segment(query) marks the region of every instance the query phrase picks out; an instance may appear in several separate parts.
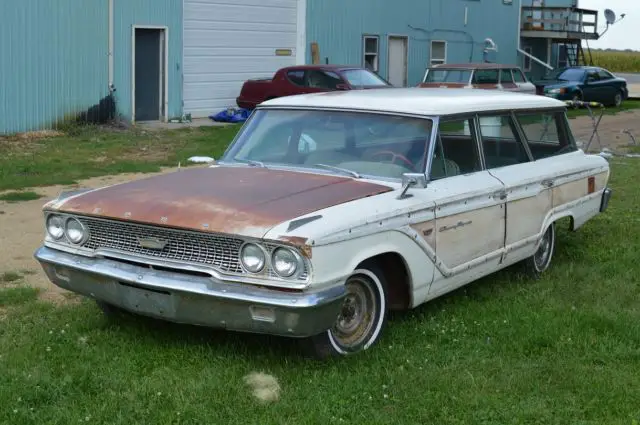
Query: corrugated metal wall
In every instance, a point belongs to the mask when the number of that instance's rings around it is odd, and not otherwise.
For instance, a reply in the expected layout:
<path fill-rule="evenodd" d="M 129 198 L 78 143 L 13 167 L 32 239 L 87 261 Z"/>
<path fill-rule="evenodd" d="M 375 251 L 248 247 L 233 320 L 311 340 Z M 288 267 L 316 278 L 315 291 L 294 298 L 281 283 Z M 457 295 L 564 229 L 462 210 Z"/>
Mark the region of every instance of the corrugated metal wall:
<path fill-rule="evenodd" d="M 405 35 L 409 37 L 408 54 L 408 84 L 412 86 L 417 84 L 422 78 L 430 56 L 430 40 L 447 40 L 447 63 L 482 61 L 484 41 L 488 36 L 498 45 L 498 53 L 492 52 L 487 58 L 493 62 L 517 64 L 519 1 L 506 4 L 499 0 L 481 0 L 473 1 L 451 0 L 358 0 L 307 0 L 307 43 L 318 42 L 321 61 L 355 65 L 363 65 L 363 51 L 362 40 L 363 34 L 380 35 L 380 74 L 386 78 L 388 74 L 387 63 L 388 35 Z M 310 49 L 307 47 L 307 62 L 311 62 Z M 465 25 L 465 7 L 467 20 Z"/>
<path fill-rule="evenodd" d="M 78 113 L 86 110 L 108 95 L 108 69 L 107 65 L 108 31 L 108 7 L 101 7 L 102 0 L 1 0 L 0 8 L 0 133 L 11 133 L 49 127 L 64 116 Z"/>
<path fill-rule="evenodd" d="M 108 106 L 103 103 L 108 94 L 108 0 L 0 0 L 0 135 L 53 127 L 63 119 L 85 113 L 103 112 Z M 131 74 L 132 28 L 133 24 L 169 26 L 169 116 L 180 116 L 182 109 L 182 83 L 181 79 L 182 43 L 182 0 L 114 0 L 115 12 L 114 78 L 117 112 L 127 119 L 131 117 Z"/>
<path fill-rule="evenodd" d="M 115 73 L 114 84 L 116 88 L 116 95 L 119 111 L 125 118 L 131 119 L 132 113 L 132 102 L 131 98 L 132 82 L 132 29 L 134 25 L 168 26 L 169 55 L 168 66 L 168 102 L 169 117 L 181 116 L 182 112 L 182 53 L 183 41 L 182 21 L 183 17 L 182 0 L 115 0 L 115 30 L 114 51 Z"/>

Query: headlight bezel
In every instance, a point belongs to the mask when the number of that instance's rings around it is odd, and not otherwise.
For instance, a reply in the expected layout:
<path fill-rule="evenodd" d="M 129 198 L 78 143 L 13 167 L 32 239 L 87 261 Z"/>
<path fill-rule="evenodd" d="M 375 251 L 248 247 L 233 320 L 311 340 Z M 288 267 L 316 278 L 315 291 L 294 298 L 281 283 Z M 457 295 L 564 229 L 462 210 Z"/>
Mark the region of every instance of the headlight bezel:
<path fill-rule="evenodd" d="M 252 241 L 248 241 L 243 243 L 239 250 L 239 260 L 242 267 L 245 272 L 252 274 L 259 274 L 263 272 L 267 269 L 268 265 L 267 263 L 269 258 L 269 255 L 266 250 L 261 244 Z M 251 270 L 246 264 L 244 258 L 244 254 L 245 250 L 249 247 L 255 247 L 261 252 L 262 256 L 261 266 L 255 270 Z"/>
<path fill-rule="evenodd" d="M 75 217 L 67 217 L 64 221 L 64 229 L 65 237 L 70 244 L 77 246 L 81 246 L 87 241 L 89 237 L 89 233 L 88 229 L 85 224 Z M 77 241 L 73 240 L 69 234 L 69 223 L 74 222 L 78 224 L 82 232 L 82 237 Z"/>
<path fill-rule="evenodd" d="M 59 241 L 65 238 L 65 221 L 63 216 L 55 214 L 48 214 L 45 219 L 45 230 L 48 236 L 54 240 Z M 59 227 L 61 231 L 59 236 L 57 236 L 49 229 L 51 228 L 50 224 L 52 220 L 57 220 L 59 223 Z"/>
<path fill-rule="evenodd" d="M 304 268 L 304 261 L 302 257 L 296 250 L 289 247 L 281 246 L 277 246 L 272 252 L 270 257 L 271 267 L 274 273 L 279 277 L 285 279 L 289 279 L 296 278 L 301 272 Z M 292 255 L 294 268 L 290 273 L 283 273 L 277 269 L 276 265 L 277 261 L 276 257 L 279 252 L 285 252 Z"/>

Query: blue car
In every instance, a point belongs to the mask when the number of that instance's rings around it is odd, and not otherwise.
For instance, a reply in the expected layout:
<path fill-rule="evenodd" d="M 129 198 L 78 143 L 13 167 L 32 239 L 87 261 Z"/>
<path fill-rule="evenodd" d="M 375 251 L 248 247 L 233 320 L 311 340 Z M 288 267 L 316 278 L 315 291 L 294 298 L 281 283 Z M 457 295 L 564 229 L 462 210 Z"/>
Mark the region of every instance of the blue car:
<path fill-rule="evenodd" d="M 573 67 L 561 68 L 551 72 L 542 80 L 536 81 L 537 93 L 561 100 L 579 100 L 587 102 L 598 102 L 605 105 L 619 107 L 628 96 L 627 83 L 625 79 L 617 77 L 603 68 L 592 66 L 577 66 Z"/>

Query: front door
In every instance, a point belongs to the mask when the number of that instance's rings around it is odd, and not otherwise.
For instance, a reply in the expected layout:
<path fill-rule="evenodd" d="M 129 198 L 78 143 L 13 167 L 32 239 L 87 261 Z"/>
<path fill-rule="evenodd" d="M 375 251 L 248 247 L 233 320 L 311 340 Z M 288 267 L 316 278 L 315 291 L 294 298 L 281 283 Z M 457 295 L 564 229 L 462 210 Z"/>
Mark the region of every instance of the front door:
<path fill-rule="evenodd" d="M 431 181 L 426 190 L 431 192 L 436 204 L 435 246 L 436 256 L 436 274 L 429 294 L 435 296 L 449 291 L 496 270 L 499 265 L 504 245 L 505 227 L 505 212 L 504 187 L 502 183 L 482 168 L 473 118 L 441 122 L 436 143 L 430 174 Z"/>
<path fill-rule="evenodd" d="M 165 44 L 164 29 L 135 28 L 135 76 L 135 88 L 134 92 L 135 116 L 135 121 L 152 121 L 159 120 L 164 114 L 164 83 L 165 77 L 164 72 Z"/>
<path fill-rule="evenodd" d="M 407 87 L 407 63 L 408 41 L 407 37 L 401 36 L 389 36 L 388 55 L 388 79 L 391 84 L 396 87 Z"/>

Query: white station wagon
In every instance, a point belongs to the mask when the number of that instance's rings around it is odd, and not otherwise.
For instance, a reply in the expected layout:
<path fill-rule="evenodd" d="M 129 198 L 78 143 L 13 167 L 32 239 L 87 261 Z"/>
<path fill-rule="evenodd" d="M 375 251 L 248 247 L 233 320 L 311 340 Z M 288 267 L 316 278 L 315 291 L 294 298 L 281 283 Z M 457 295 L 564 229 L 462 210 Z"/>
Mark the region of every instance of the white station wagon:
<path fill-rule="evenodd" d="M 521 94 L 453 89 L 420 89 L 413 88 L 338 92 L 284 97 L 260 104 L 220 160 L 212 166 L 188 169 L 107 187 L 64 194 L 45 205 L 46 239 L 35 255 L 54 284 L 95 299 L 105 313 L 127 311 L 175 322 L 300 338 L 318 356 L 346 355 L 366 350 L 379 340 L 390 310 L 410 309 L 519 261 L 535 278 L 549 268 L 556 243 L 555 221 L 569 217 L 573 231 L 607 208 L 611 194 L 608 162 L 600 156 L 587 155 L 576 147 L 566 116 L 564 103 L 551 98 Z"/>

